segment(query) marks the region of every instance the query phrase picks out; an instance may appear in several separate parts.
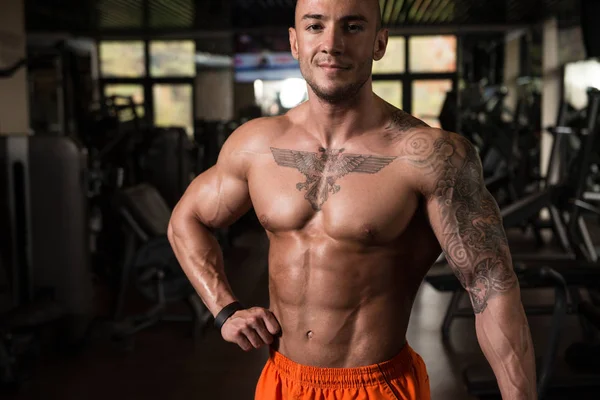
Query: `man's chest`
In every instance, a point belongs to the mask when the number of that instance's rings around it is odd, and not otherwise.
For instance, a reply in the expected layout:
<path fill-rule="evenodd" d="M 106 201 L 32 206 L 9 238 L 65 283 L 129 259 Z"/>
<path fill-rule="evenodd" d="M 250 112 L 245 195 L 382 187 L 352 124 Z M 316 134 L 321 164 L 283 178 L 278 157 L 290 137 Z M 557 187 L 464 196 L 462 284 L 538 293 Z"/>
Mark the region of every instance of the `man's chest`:
<path fill-rule="evenodd" d="M 402 178 L 403 170 L 397 157 L 323 150 L 315 153 L 275 148 L 271 148 L 271 155 L 252 168 L 248 177 L 250 193 L 255 211 L 266 229 L 272 232 L 299 230 L 318 219 L 321 228 L 332 238 L 363 240 L 391 240 L 402 232 L 416 210 L 418 197 L 407 181 Z"/>

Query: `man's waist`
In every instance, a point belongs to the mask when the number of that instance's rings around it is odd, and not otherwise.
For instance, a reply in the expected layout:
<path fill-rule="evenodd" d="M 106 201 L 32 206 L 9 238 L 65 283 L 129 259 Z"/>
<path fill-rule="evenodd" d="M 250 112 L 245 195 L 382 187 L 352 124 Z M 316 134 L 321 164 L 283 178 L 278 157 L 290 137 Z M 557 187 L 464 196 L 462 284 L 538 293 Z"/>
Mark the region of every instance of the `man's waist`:
<path fill-rule="evenodd" d="M 374 341 L 366 345 L 357 344 L 356 346 L 329 346 L 312 343 L 296 343 L 281 338 L 270 347 L 271 356 L 277 355 L 282 360 L 289 360 L 286 365 L 297 364 L 295 365 L 316 368 L 323 368 L 362 369 L 398 360 L 406 357 L 405 353 L 408 346 L 406 340 L 404 337 L 398 340 L 384 344 Z"/>
<path fill-rule="evenodd" d="M 392 359 L 406 344 L 405 335 L 406 331 L 398 328 L 390 329 L 380 326 L 372 329 L 359 332 L 350 332 L 342 331 L 334 332 L 334 335 L 325 335 L 317 329 L 313 331 L 289 331 L 282 323 L 282 335 L 276 338 L 271 349 L 301 364 L 332 368 L 348 368 L 365 366 L 386 361 Z"/>

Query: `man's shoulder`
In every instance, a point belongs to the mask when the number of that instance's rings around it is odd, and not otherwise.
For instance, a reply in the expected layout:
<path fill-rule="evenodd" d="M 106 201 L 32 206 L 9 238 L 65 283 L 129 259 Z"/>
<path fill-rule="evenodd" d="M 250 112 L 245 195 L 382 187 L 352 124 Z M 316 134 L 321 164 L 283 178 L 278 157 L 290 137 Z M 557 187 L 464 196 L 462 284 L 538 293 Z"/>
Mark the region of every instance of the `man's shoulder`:
<path fill-rule="evenodd" d="M 481 168 L 477 152 L 472 144 L 465 138 L 458 134 L 431 127 L 426 127 L 415 130 L 406 136 L 397 151 L 398 157 L 408 167 L 410 181 L 418 191 L 425 194 L 432 193 L 440 183 L 449 180 L 454 180 L 458 175 L 466 172 L 472 176 L 480 176 Z"/>
<path fill-rule="evenodd" d="M 426 126 L 421 126 L 411 130 L 398 142 L 396 146 L 399 157 L 412 163 L 418 165 L 427 165 L 447 159 L 454 156 L 464 157 L 475 151 L 473 145 L 464 137 L 456 133 L 447 131 L 437 128 Z"/>
<path fill-rule="evenodd" d="M 460 142 L 465 139 L 459 135 L 454 133 L 430 126 L 418 118 L 404 111 L 390 105 L 386 104 L 388 112 L 388 122 L 383 137 L 386 141 L 386 144 L 394 147 L 397 152 L 403 155 L 411 155 L 418 156 L 422 154 L 428 154 L 433 151 L 440 150 L 434 144 L 440 145 L 445 142 L 456 144 L 458 146 L 465 146 Z"/>
<path fill-rule="evenodd" d="M 284 115 L 273 117 L 264 117 L 253 119 L 239 126 L 230 136 L 227 141 L 227 146 L 234 150 L 239 151 L 260 152 L 268 150 L 270 144 L 275 136 L 279 135 L 289 129 L 290 122 L 288 117 Z"/>
<path fill-rule="evenodd" d="M 411 132 L 416 129 L 427 128 L 428 126 L 425 122 L 410 114 L 387 103 L 383 105 L 387 109 L 389 122 L 386 128 L 386 138 L 391 139 L 394 141 L 399 141 L 409 132 Z"/>
<path fill-rule="evenodd" d="M 239 126 L 234 133 L 238 136 L 249 137 L 265 137 L 271 136 L 282 130 L 287 129 L 290 124 L 289 116 L 285 115 L 280 115 L 282 116 L 262 117 L 253 119 Z"/>

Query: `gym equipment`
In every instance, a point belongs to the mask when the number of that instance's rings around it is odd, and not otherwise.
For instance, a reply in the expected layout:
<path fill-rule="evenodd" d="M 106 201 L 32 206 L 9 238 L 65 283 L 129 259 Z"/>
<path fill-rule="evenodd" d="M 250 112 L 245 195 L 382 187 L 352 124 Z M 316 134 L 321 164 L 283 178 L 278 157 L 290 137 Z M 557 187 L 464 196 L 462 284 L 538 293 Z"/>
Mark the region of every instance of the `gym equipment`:
<path fill-rule="evenodd" d="M 21 354 L 16 353 L 19 346 L 12 346 L 22 339 L 34 344 L 43 328 L 50 324 L 59 325 L 64 344 L 80 344 L 86 334 L 87 324 L 91 321 L 93 292 L 92 281 L 89 269 L 85 173 L 85 155 L 73 141 L 64 137 L 34 137 L 13 135 L 0 137 L 0 184 L 8 195 L 1 197 L 0 210 L 0 264 L 9 280 L 3 289 L 8 297 L 0 310 L 0 379 L 0 385 L 18 383 L 18 375 L 12 369 L 19 362 Z"/>
<path fill-rule="evenodd" d="M 86 129 L 81 139 L 91 155 L 91 162 L 105 162 L 114 158 L 123 157 L 134 149 L 136 144 L 140 142 L 146 133 L 137 113 L 137 106 L 132 97 L 114 95 L 104 98 L 104 101 L 96 105 L 97 109 L 89 114 L 85 125 Z"/>
<path fill-rule="evenodd" d="M 29 101 L 32 129 L 39 135 L 66 135 L 73 136 L 80 126 L 85 105 L 90 104 L 92 98 L 93 82 L 91 75 L 92 53 L 92 47 L 87 47 L 76 44 L 77 40 L 66 40 L 39 46 L 30 44 L 27 49 L 28 57 L 19 60 L 9 67 L 0 70 L 0 78 L 9 78 L 22 68 L 27 68 L 29 92 Z"/>
<path fill-rule="evenodd" d="M 596 399 L 600 386 L 600 371 L 592 369 L 594 365 L 598 365 L 597 360 L 588 360 L 594 354 L 598 354 L 598 344 L 576 343 L 570 346 L 565 353 L 566 363 L 559 360 L 558 345 L 561 334 L 562 321 L 570 307 L 567 302 L 567 285 L 571 284 L 560 274 L 552 269 L 550 274 L 546 273 L 546 277 L 552 281 L 555 289 L 555 302 L 553 308 L 552 320 L 549 330 L 549 342 L 543 357 L 536 362 L 538 379 L 537 387 L 539 400 L 554 399 L 563 399 L 568 396 L 580 399 Z M 478 365 L 465 368 L 463 375 L 464 380 L 470 394 L 481 399 L 500 399 L 500 392 L 493 372 L 489 366 Z M 579 313 L 599 328 L 598 321 L 598 309 L 589 303 L 581 302 L 578 309 Z M 525 283 L 534 287 L 547 286 L 547 282 L 536 282 L 537 278 L 532 273 L 533 268 L 528 268 L 529 278 L 520 277 Z M 597 285 L 600 280 L 600 272 L 596 265 L 594 277 L 588 274 L 588 282 L 592 281 Z M 587 351 L 582 356 L 581 351 Z M 584 358 L 586 363 L 581 363 Z"/>
<path fill-rule="evenodd" d="M 595 17 L 600 14 L 600 5 L 597 1 L 591 0 L 581 0 L 581 24 L 584 42 L 585 45 L 587 58 L 600 58 L 600 42 L 599 38 L 600 34 L 598 23 Z"/>
<path fill-rule="evenodd" d="M 119 214 L 115 210 L 112 201 L 115 195 L 121 188 L 135 185 L 141 181 L 141 169 L 137 150 L 146 132 L 137 115 L 137 106 L 131 97 L 111 96 L 100 103 L 96 112 L 90 114 L 86 126 L 85 134 L 81 136 L 89 154 L 89 186 L 88 195 L 90 214 L 90 236 L 93 269 L 98 276 L 118 283 L 119 272 L 117 266 L 121 261 L 119 257 L 124 251 L 124 241 Z"/>
<path fill-rule="evenodd" d="M 114 309 L 113 318 L 117 322 L 116 335 L 119 339 L 130 336 L 161 321 L 175 321 L 194 322 L 194 337 L 197 337 L 210 322 L 212 315 L 199 298 L 178 263 L 166 237 L 170 216 L 170 209 L 158 191 L 147 183 L 120 190 L 115 200 L 115 204 L 122 218 L 126 234 L 126 250 L 119 291 Z M 131 278 L 141 294 L 154 303 L 153 307 L 141 314 L 122 318 L 126 294 Z M 166 308 L 169 303 L 185 301 L 191 311 L 191 315 L 166 315 Z"/>
<path fill-rule="evenodd" d="M 27 64 L 27 58 L 26 60 L 25 58 L 18 61 L 11 66 L 3 69 L 0 69 L 0 78 L 7 78 L 12 76 L 21 68 Z"/>
<path fill-rule="evenodd" d="M 571 164 L 566 166 L 569 177 L 577 177 L 573 179 L 566 179 L 567 193 L 563 197 L 563 201 L 568 204 L 569 217 L 567 231 L 570 237 L 575 238 L 576 252 L 586 259 L 592 262 L 598 261 L 597 251 L 592 241 L 583 216 L 583 211 L 595 211 L 596 215 L 600 215 L 591 204 L 584 199 L 584 194 L 587 188 L 588 177 L 592 171 L 592 165 L 600 147 L 598 141 L 598 118 L 600 114 L 600 90 L 591 88 L 588 91 L 587 124 L 580 132 L 579 136 L 581 144 L 575 160 Z"/>
<path fill-rule="evenodd" d="M 577 342 L 569 346 L 565 353 L 565 359 L 570 368 L 585 373 L 596 374 L 600 380 L 600 345 L 596 342 Z M 590 301 L 584 301 L 579 304 L 579 313 L 585 317 L 596 329 L 600 329 L 600 309 Z"/>
<path fill-rule="evenodd" d="M 121 217 L 113 203 L 114 197 L 123 189 L 146 183 L 157 189 L 169 208 L 173 208 L 180 199 L 197 172 L 196 159 L 198 148 L 188 136 L 185 129 L 148 127 L 138 116 L 137 110 L 138 106 L 131 97 L 111 96 L 105 98 L 99 105 L 97 112 L 90 115 L 89 126 L 94 127 L 87 131 L 84 140 L 90 154 L 90 188 L 89 192 L 94 270 L 99 275 L 119 285 L 120 273 L 118 266 L 122 263 L 117 257 L 125 252 Z"/>
<path fill-rule="evenodd" d="M 202 161 L 198 172 L 204 171 L 215 165 L 220 151 L 224 143 L 231 133 L 241 125 L 241 122 L 233 121 L 205 120 L 201 120 L 196 123 L 195 128 L 195 141 L 198 145 L 202 154 Z"/>
<path fill-rule="evenodd" d="M 461 110 L 457 109 L 458 97 L 455 92 L 448 92 L 439 117 L 443 129 L 457 131 L 475 145 L 482 161 L 485 184 L 501 206 L 513 203 L 528 193 L 539 181 L 539 138 L 536 134 L 536 113 L 539 114 L 539 94 L 537 97 L 533 80 L 520 77 L 518 91 L 518 104 L 515 114 L 504 108 L 504 100 L 508 92 L 505 87 L 484 85 L 480 83 L 470 84 L 460 92 Z M 507 121 L 506 115 L 512 120 Z"/>
<path fill-rule="evenodd" d="M 136 253 L 135 258 L 132 264 L 134 283 L 137 290 L 147 299 L 151 301 L 157 301 L 162 304 L 178 301 L 187 297 L 194 293 L 194 291 L 178 263 L 171 246 L 166 236 L 159 236 L 153 239 L 150 239 L 143 245 L 139 249 Z"/>
<path fill-rule="evenodd" d="M 140 160 L 140 181 L 150 184 L 158 190 L 166 201 L 168 206 L 173 209 L 195 176 L 195 161 L 193 157 L 195 149 L 194 143 L 190 140 L 184 128 L 154 128 L 147 132 L 144 138 L 145 143 L 139 146 L 136 152 Z"/>

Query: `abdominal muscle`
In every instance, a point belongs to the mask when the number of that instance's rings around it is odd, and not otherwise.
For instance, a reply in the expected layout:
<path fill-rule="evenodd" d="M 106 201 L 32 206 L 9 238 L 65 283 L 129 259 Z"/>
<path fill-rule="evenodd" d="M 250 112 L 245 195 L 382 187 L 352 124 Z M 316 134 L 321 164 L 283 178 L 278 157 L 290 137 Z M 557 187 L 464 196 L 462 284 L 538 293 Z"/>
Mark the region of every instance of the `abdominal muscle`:
<path fill-rule="evenodd" d="M 326 238 L 303 240 L 293 235 L 279 235 L 271 238 L 269 263 L 270 279 L 270 309 L 277 318 L 282 328 L 281 334 L 272 347 L 288 358 L 300 364 L 318 367 L 347 368 L 369 365 L 389 360 L 399 353 L 403 346 L 413 300 L 420 283 L 420 278 L 410 272 L 410 268 L 400 260 L 404 257 L 395 250 L 384 247 L 368 247 L 344 244 Z"/>

